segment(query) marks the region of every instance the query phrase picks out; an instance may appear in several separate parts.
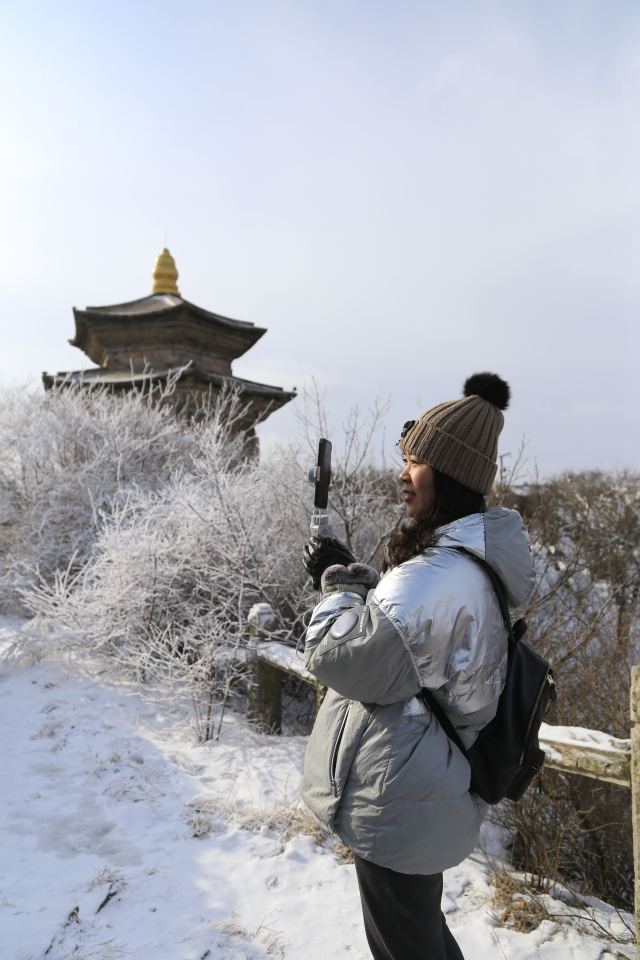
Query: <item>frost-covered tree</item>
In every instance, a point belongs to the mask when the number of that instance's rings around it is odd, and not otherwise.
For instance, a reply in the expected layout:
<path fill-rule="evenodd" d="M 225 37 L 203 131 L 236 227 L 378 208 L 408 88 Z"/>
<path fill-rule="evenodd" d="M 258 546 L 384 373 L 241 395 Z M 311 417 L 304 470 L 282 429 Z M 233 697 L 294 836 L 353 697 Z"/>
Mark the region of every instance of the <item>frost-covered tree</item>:
<path fill-rule="evenodd" d="M 18 389 L 1 391 L 0 405 L 0 610 L 4 612 L 25 612 L 19 593 L 38 581 L 50 582 L 59 570 L 80 571 L 90 556 L 104 516 L 109 515 L 134 486 L 150 490 L 161 488 L 176 464 L 189 459 L 198 447 L 193 431 L 184 428 L 164 402 L 174 387 L 170 382 L 152 403 L 145 391 L 135 391 L 119 397 L 99 389 L 89 392 L 70 385 L 41 394 Z"/>
<path fill-rule="evenodd" d="M 214 409 L 200 423 L 179 427 L 189 435 L 180 454 L 156 482 L 129 482 L 97 512 L 88 550 L 82 556 L 61 554 L 47 576 L 33 559 L 24 565 L 24 580 L 15 588 L 25 607 L 37 617 L 33 628 L 55 625 L 57 641 L 146 684 L 193 700 L 201 737 L 210 737 L 225 704 L 247 632 L 247 613 L 253 602 L 268 602 L 275 611 L 274 637 L 293 644 L 303 638 L 305 618 L 316 599 L 301 562 L 301 549 L 308 535 L 312 492 L 305 479 L 312 458 L 293 443 L 274 452 L 261 463 L 242 458 L 242 438 L 230 428 L 239 418 L 240 397 L 234 396 Z M 369 559 L 379 545 L 381 523 L 391 524 L 389 488 L 380 482 L 381 471 L 368 467 L 367 458 L 377 422 L 374 412 L 364 445 L 359 435 L 360 421 L 352 418 L 336 451 L 332 519 L 337 532 Z"/>

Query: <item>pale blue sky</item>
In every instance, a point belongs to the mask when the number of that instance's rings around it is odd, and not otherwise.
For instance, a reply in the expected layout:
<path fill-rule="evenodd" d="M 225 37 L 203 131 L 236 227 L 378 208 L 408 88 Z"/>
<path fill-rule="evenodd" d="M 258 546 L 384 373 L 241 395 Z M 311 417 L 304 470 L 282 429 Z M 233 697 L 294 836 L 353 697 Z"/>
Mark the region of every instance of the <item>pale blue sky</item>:
<path fill-rule="evenodd" d="M 182 295 L 211 310 L 269 327 L 269 332 L 234 368 L 238 375 L 291 388 L 315 376 L 326 388 L 335 424 L 349 405 L 391 395 L 388 450 L 401 424 L 435 402 L 457 396 L 464 378 L 476 370 L 493 369 L 511 382 L 513 394 L 501 448 L 513 452 L 523 434 L 543 475 L 566 468 L 640 468 L 637 392 L 640 302 L 640 3 L 629 0 L 505 2 L 191 2 L 0 2 L 0 62 L 2 141 L 0 156 L 0 315 L 2 326 L 1 382 L 39 384 L 40 372 L 91 367 L 89 359 L 65 341 L 75 333 L 71 307 L 125 301 L 150 293 L 150 270 L 166 240 L 177 261 Z M 266 446 L 295 432 L 293 411 L 285 408 L 260 429 Z"/>

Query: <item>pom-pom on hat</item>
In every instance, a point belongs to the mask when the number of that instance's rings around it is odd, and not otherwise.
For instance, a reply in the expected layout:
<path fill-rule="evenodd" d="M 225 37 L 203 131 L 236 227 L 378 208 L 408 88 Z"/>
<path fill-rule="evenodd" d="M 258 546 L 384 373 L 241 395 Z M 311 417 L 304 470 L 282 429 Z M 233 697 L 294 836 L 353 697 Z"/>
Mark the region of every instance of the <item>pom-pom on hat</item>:
<path fill-rule="evenodd" d="M 507 383 L 494 373 L 483 372 L 474 374 L 465 381 L 462 398 L 441 403 L 428 410 L 417 421 L 408 421 L 403 430 L 399 445 L 405 455 L 412 455 L 472 490 L 485 495 L 489 493 L 497 471 L 497 451 L 498 437 L 504 425 L 503 411 L 507 408 L 510 398 L 510 389 Z"/>

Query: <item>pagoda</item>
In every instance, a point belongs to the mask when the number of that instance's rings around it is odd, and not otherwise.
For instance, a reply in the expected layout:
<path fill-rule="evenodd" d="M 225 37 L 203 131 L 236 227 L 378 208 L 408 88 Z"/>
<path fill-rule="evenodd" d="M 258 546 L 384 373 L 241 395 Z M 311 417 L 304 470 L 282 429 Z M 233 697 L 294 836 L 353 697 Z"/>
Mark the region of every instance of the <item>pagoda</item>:
<path fill-rule="evenodd" d="M 254 427 L 294 397 L 296 392 L 239 378 L 232 374 L 232 362 L 252 347 L 267 331 L 250 322 L 233 319 L 211 312 L 184 299 L 177 286 L 178 272 L 170 251 L 166 247 L 156 260 L 153 272 L 153 287 L 150 296 L 121 304 L 73 309 L 76 331 L 69 343 L 81 349 L 97 366 L 89 369 L 41 375 L 45 391 L 59 385 L 80 384 L 88 388 L 101 386 L 114 391 L 148 388 L 150 392 L 171 380 L 174 385 L 172 401 L 180 412 L 188 416 L 202 415 L 207 406 L 206 402 L 230 387 L 238 388 L 244 413 L 239 427 L 249 432 L 248 441 L 257 449 Z"/>

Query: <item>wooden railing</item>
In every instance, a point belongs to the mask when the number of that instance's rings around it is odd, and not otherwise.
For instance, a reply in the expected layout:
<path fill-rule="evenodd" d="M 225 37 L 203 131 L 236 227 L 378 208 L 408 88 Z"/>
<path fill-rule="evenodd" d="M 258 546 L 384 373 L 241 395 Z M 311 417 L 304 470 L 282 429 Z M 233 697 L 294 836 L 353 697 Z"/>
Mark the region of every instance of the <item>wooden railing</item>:
<path fill-rule="evenodd" d="M 631 790 L 635 887 L 636 942 L 640 943 L 640 665 L 632 669 L 630 705 L 631 739 L 619 739 L 600 732 L 583 728 L 555 726 L 543 723 L 540 732 L 539 743 L 546 754 L 545 767 L 616 784 Z M 274 641 L 260 642 L 257 638 L 259 631 L 253 631 L 254 640 L 250 645 L 249 659 L 253 659 L 254 686 L 249 701 L 250 712 L 262 728 L 275 733 L 281 733 L 281 701 L 280 690 L 283 673 L 295 676 L 315 689 L 317 706 L 321 703 L 325 688 L 304 666 L 301 658 L 294 649 Z"/>
<path fill-rule="evenodd" d="M 301 657 L 294 648 L 275 641 L 257 642 L 250 642 L 247 651 L 247 659 L 253 682 L 248 689 L 248 708 L 250 716 L 263 731 L 279 734 L 282 728 L 281 705 L 281 688 L 284 675 L 292 676 L 313 688 L 315 693 L 317 711 L 325 694 L 325 686 L 305 668 Z"/>

